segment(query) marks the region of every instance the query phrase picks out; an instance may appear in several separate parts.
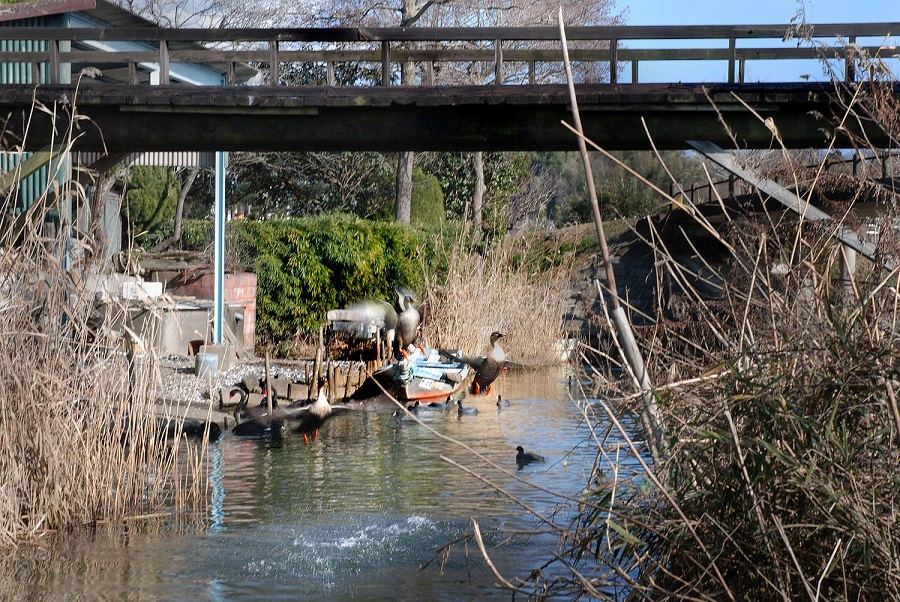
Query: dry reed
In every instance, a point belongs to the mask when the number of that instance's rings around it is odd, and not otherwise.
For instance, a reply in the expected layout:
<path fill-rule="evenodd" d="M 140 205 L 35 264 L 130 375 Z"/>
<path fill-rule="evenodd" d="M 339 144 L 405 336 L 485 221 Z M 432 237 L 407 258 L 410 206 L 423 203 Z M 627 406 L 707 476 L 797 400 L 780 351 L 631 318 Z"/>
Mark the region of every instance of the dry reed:
<path fill-rule="evenodd" d="M 204 448 L 168 442 L 154 412 L 153 385 L 157 378 L 152 353 L 140 348 L 140 340 L 124 327 L 128 309 L 124 302 L 98 295 L 85 284 L 95 273 L 91 243 L 72 239 L 64 216 L 58 233 L 44 226 L 44 212 L 55 207 L 63 217 L 69 202 L 84 202 L 75 186 L 58 187 L 51 173 L 51 186 L 15 224 L 7 224 L 0 245 L 0 330 L 0 484 L 0 547 L 12 546 L 52 531 L 161 511 L 169 513 L 203 509 L 205 498 Z M 14 215 L 15 189 L 6 198 L 3 215 Z"/>
<path fill-rule="evenodd" d="M 448 256 L 443 269 L 426 268 L 424 301 L 427 311 L 424 333 L 429 345 L 452 349 L 460 349 L 469 355 L 487 351 L 489 335 L 495 330 L 504 333 L 502 344 L 509 358 L 528 366 L 548 365 L 559 361 L 559 354 L 553 351 L 563 334 L 563 317 L 566 309 L 568 280 L 562 272 L 537 277 L 523 265 L 517 248 L 512 241 L 497 242 L 480 251 L 473 251 L 464 234 L 446 246 Z"/>
<path fill-rule="evenodd" d="M 889 225 L 898 223 L 897 199 L 881 207 L 883 228 L 874 262 L 848 278 L 844 271 L 846 252 L 832 236 L 854 222 L 844 211 L 828 222 L 811 224 L 786 211 L 729 214 L 714 228 L 696 207 L 679 201 L 679 208 L 696 223 L 673 232 L 650 227 L 637 233 L 654 253 L 658 299 L 655 324 L 637 330 L 665 421 L 670 450 L 664 462 L 650 465 L 640 431 L 624 422 L 640 409 L 632 382 L 623 382 L 608 355 L 584 349 L 589 375 L 605 382 L 604 400 L 580 405 L 600 452 L 577 518 L 561 535 L 559 555 L 531 575 L 529 591 L 608 599 L 699 600 L 747 599 L 900 600 L 900 532 L 896 512 L 900 489 L 895 470 L 900 453 L 900 364 L 897 360 L 900 297 L 895 263 L 899 247 Z M 872 81 L 866 95 L 836 84 L 835 97 L 845 103 L 839 125 L 875 121 L 894 134 L 899 115 L 894 86 Z M 822 165 L 808 181 L 806 199 L 835 185 L 821 179 Z M 859 191 L 871 183 L 859 181 L 849 191 L 848 213 Z M 784 151 L 785 171 L 796 182 L 791 152 Z"/>

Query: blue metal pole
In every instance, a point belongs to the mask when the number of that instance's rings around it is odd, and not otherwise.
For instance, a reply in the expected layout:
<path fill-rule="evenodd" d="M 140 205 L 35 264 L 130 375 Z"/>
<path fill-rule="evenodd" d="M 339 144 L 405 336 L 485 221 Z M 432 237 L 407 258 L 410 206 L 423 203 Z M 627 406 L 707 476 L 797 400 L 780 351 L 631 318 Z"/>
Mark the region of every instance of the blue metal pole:
<path fill-rule="evenodd" d="M 225 212 L 225 182 L 227 153 L 218 150 L 215 155 L 215 196 L 214 257 L 214 285 L 213 344 L 219 344 L 223 342 L 224 285 Z"/>

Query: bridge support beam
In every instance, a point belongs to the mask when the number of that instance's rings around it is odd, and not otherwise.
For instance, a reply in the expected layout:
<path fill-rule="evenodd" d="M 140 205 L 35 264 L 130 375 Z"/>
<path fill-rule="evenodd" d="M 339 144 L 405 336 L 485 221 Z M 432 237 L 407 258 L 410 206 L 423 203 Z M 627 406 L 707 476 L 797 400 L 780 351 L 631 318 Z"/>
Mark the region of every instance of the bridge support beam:
<path fill-rule="evenodd" d="M 738 164 L 734 157 L 710 141 L 687 140 L 689 146 L 724 168 L 781 203 L 804 219 L 814 221 L 833 220 L 832 236 L 841 242 L 849 249 L 856 251 L 874 262 L 890 270 L 896 267 L 895 262 L 876 256 L 876 245 L 861 239 L 852 231 L 826 213 L 815 207 L 789 190 L 771 180 L 764 178 L 751 169 Z"/>

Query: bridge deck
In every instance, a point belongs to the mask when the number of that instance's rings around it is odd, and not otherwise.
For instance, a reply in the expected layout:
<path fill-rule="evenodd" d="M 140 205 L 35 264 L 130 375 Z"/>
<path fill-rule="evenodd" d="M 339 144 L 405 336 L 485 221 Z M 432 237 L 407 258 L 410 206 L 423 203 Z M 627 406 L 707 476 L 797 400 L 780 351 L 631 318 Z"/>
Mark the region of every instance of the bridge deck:
<path fill-rule="evenodd" d="M 216 150 L 349 151 L 443 150 L 448 151 L 497 150 L 575 150 L 575 138 L 560 122 L 571 120 L 567 87 L 560 85 L 418 87 L 215 87 L 84 84 L 78 89 L 70 85 L 0 86 L 0 110 L 11 115 L 6 123 L 8 143 L 28 128 L 27 148 L 41 148 L 53 137 L 54 125 L 48 113 L 31 110 L 33 99 L 57 113 L 56 136 L 66 128 L 73 108 L 82 119 L 74 122 L 79 134 L 76 149 L 110 152 Z M 778 146 L 763 119 L 771 118 L 788 146 L 800 148 L 825 146 L 831 133 L 819 116 L 840 116 L 845 111 L 839 93 L 832 84 L 796 83 L 792 84 L 696 84 L 579 85 L 576 90 L 587 137 L 606 149 L 638 149 L 650 147 L 649 133 L 657 149 L 686 148 L 685 139 L 705 139 L 730 149 L 735 144 L 722 122 L 726 122 L 739 145 L 752 149 Z M 874 145 L 888 145 L 882 131 L 865 132 Z M 895 97 L 900 88 L 893 84 Z"/>

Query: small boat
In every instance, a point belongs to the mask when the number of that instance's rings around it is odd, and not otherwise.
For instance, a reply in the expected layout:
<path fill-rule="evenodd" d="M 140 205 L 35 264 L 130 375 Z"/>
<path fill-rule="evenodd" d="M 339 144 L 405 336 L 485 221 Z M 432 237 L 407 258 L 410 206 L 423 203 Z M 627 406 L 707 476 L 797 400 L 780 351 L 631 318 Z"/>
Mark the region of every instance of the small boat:
<path fill-rule="evenodd" d="M 385 395 L 385 391 L 398 400 L 428 402 L 445 400 L 461 389 L 471 370 L 470 366 L 462 362 L 449 360 L 435 349 L 412 347 L 407 356 L 377 370 L 361 384 L 350 398 L 356 400 L 365 400 Z"/>

